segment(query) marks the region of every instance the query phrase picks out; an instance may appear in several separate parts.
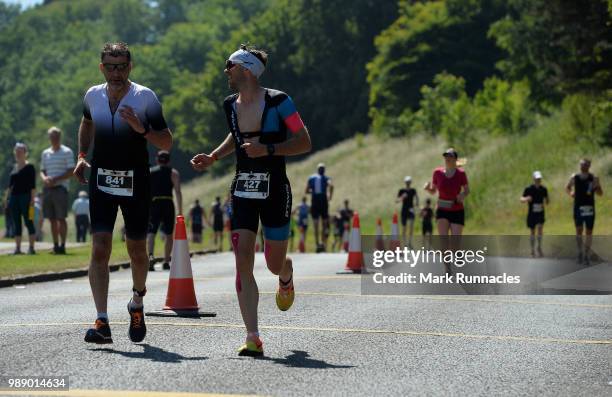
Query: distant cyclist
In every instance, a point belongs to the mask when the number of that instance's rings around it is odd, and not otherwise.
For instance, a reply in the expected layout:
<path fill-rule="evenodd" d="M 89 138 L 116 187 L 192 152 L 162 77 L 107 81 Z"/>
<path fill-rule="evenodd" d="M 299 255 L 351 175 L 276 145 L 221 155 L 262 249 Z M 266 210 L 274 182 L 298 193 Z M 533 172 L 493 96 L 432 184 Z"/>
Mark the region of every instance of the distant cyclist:
<path fill-rule="evenodd" d="M 258 79 L 264 71 L 267 61 L 267 53 L 242 45 L 226 62 L 225 72 L 230 88 L 238 92 L 227 97 L 223 104 L 230 132 L 222 143 L 209 154 L 197 154 L 191 161 L 194 169 L 202 171 L 219 159 L 235 152 L 237 161 L 236 174 L 231 185 L 232 241 L 236 259 L 236 287 L 240 309 L 247 331 L 246 342 L 239 350 L 239 355 L 254 356 L 263 356 L 263 345 L 259 335 L 257 311 L 259 296 L 257 284 L 253 274 L 255 241 L 260 219 L 265 233 L 265 257 L 268 268 L 274 274 L 279 276 L 279 283 L 276 294 L 276 306 L 284 312 L 292 306 L 294 298 L 293 273 L 292 261 L 287 255 L 292 196 L 290 184 L 286 174 L 285 157 L 309 152 L 311 148 L 310 136 L 291 98 L 283 92 L 262 87 Z"/>
<path fill-rule="evenodd" d="M 576 237 L 578 252 L 578 262 L 590 265 L 592 238 L 595 220 L 595 195 L 603 195 L 602 187 L 599 178 L 590 172 L 591 161 L 587 158 L 582 158 L 579 163 L 580 169 L 580 173 L 576 173 L 571 176 L 566 186 L 566 190 L 569 195 L 574 198 L 574 206 L 573 213 L 576 230 Z M 584 241 L 582 235 L 585 228 L 586 230 L 586 237 Z"/>
<path fill-rule="evenodd" d="M 537 253 L 539 257 L 544 256 L 541 248 L 542 242 L 543 228 L 545 220 L 545 205 L 549 205 L 549 198 L 547 190 L 542 184 L 542 173 L 536 170 L 533 174 L 533 184 L 525 188 L 520 201 L 528 204 L 527 226 L 530 230 L 530 236 L 531 256 L 536 257 L 536 230 L 537 232 Z"/>
<path fill-rule="evenodd" d="M 306 194 L 311 194 L 311 215 L 313 219 L 314 230 L 317 252 L 325 252 L 327 244 L 327 239 L 329 235 L 329 203 L 332 199 L 333 193 L 333 185 L 329 176 L 325 175 L 325 166 L 322 162 L 317 165 L 317 172 L 309 177 L 305 191 Z"/>
<path fill-rule="evenodd" d="M 402 202 L 401 213 L 402 235 L 402 241 L 406 242 L 407 223 L 409 222 L 409 237 L 408 244 L 411 248 L 413 238 L 415 213 L 413 208 L 419 208 L 419 198 L 416 189 L 411 187 L 412 180 L 411 176 L 406 176 L 404 179 L 405 187 L 398 191 L 396 202 Z"/>
<path fill-rule="evenodd" d="M 149 271 L 155 271 L 152 258 L 154 251 L 155 237 L 160 226 L 165 239 L 163 269 L 170 270 L 170 260 L 173 244 L 173 235 L 175 223 L 175 208 L 173 198 L 173 192 L 176 199 L 178 214 L 182 214 L 182 196 L 180 178 L 179 172 L 170 166 L 170 155 L 168 151 L 162 150 L 157 153 L 157 165 L 150 168 L 151 188 L 151 209 L 149 221 L 148 240 L 148 250 L 150 257 L 150 262 Z"/>

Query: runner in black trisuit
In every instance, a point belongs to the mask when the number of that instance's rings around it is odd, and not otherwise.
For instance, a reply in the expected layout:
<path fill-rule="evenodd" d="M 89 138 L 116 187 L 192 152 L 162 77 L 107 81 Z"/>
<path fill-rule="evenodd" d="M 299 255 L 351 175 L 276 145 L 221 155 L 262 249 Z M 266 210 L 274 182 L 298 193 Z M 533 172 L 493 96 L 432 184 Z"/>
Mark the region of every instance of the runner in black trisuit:
<path fill-rule="evenodd" d="M 412 180 L 411 176 L 404 177 L 405 187 L 398 191 L 396 202 L 402 202 L 401 213 L 402 235 L 402 242 L 406 243 L 406 238 L 407 224 L 409 221 L 409 235 L 408 246 L 412 248 L 412 244 L 414 229 L 414 223 L 415 215 L 414 208 L 419 208 L 419 198 L 416 189 L 411 187 Z"/>
<path fill-rule="evenodd" d="M 170 270 L 170 260 L 173 244 L 173 235 L 176 215 L 173 197 L 173 191 L 176 198 L 178 210 L 178 215 L 182 214 L 182 195 L 180 181 L 180 175 L 178 171 L 170 166 L 170 155 L 168 151 L 160 150 L 157 155 L 157 165 L 150 168 L 151 180 L 151 205 L 148 235 L 149 271 L 155 271 L 154 264 L 154 249 L 155 237 L 161 225 L 161 230 L 165 237 L 163 269 Z"/>
<path fill-rule="evenodd" d="M 258 331 L 257 310 L 259 295 L 253 272 L 255 239 L 260 219 L 265 233 L 265 256 L 268 267 L 273 273 L 279 275 L 279 285 L 276 295 L 276 302 L 279 309 L 284 311 L 291 307 L 294 297 L 292 260 L 286 256 L 291 212 L 291 188 L 285 172 L 285 156 L 303 154 L 311 150 L 310 137 L 290 97 L 281 91 L 261 87 L 258 80 L 265 68 L 267 53 L 242 45 L 226 62 L 225 70 L 230 88 L 238 92 L 226 98 L 223 104 L 230 132 L 222 144 L 209 154 L 197 154 L 191 161 L 194 169 L 201 171 L 213 164 L 216 160 L 236 152 L 237 163 L 236 174 L 231 185 L 232 213 L 232 242 L 236 258 L 236 288 L 241 312 L 247 331 L 246 342 L 239 350 L 239 355 L 258 356 L 263 355 L 263 347 Z"/>
<path fill-rule="evenodd" d="M 595 194 L 600 196 L 604 194 L 599 179 L 589 171 L 591 164 L 590 159 L 584 158 L 580 160 L 580 173 L 573 174 L 570 178 L 566 186 L 566 190 L 569 195 L 574 198 L 573 214 L 576 230 L 576 237 L 578 252 L 578 262 L 589 265 L 591 258 L 591 251 L 592 237 L 595 220 Z M 586 228 L 586 238 L 584 241 L 582 236 L 584 228 Z"/>
<path fill-rule="evenodd" d="M 112 247 L 112 234 L 119 206 L 125 220 L 127 250 L 131 260 L 133 284 L 133 296 L 127 306 L 130 315 L 129 336 L 133 342 L 141 342 L 146 334 L 143 307 L 148 266 L 146 242 L 150 203 L 150 184 L 147 142 L 163 150 L 170 150 L 172 143 L 172 135 L 165 122 L 161 106 L 154 92 L 148 88 L 131 82 L 129 76 L 132 67 L 130 51 L 125 43 L 105 44 L 101 54 L 99 67 L 107 83 L 91 87 L 85 94 L 83 116 L 79 130 L 79 153 L 74 175 L 83 184 L 88 183 L 84 172 L 91 167 L 91 176 L 89 181 L 91 226 L 93 235 L 92 256 L 89 271 L 89 279 L 98 315 L 94 327 L 87 331 L 84 341 L 94 343 L 113 343 L 108 322 L 107 307 L 109 276 L 108 264 Z M 91 166 L 86 160 L 92 140 L 94 144 Z"/>
<path fill-rule="evenodd" d="M 222 205 L 220 200 L 220 196 L 217 196 L 212 204 L 210 212 L 210 217 L 209 224 L 211 224 L 213 229 L 214 237 L 214 245 L 218 251 L 222 251 L 223 241 L 223 232 L 224 226 L 223 217 L 224 215 Z"/>
<path fill-rule="evenodd" d="M 200 205 L 199 200 L 196 199 L 194 205 L 190 209 L 188 214 L 188 218 L 191 223 L 192 241 L 194 243 L 202 243 L 203 222 L 206 217 L 205 209 Z"/>

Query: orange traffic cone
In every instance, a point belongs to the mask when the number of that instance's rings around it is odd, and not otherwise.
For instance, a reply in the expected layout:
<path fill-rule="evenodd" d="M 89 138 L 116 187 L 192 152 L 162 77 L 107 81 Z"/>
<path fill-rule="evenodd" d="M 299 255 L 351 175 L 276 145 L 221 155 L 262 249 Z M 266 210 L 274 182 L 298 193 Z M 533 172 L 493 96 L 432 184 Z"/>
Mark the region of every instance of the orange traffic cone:
<path fill-rule="evenodd" d="M 344 225 L 343 240 L 343 248 L 344 252 L 349 252 L 349 236 L 350 238 L 349 225 L 347 224 Z"/>
<path fill-rule="evenodd" d="M 304 253 L 305 251 L 305 235 L 306 233 L 303 227 L 300 227 L 300 238 L 298 246 L 298 249 L 300 253 Z"/>
<path fill-rule="evenodd" d="M 393 216 L 393 221 L 391 229 L 391 237 L 389 245 L 389 250 L 394 250 L 399 247 L 400 247 L 401 244 L 399 238 L 398 217 L 398 215 L 396 211 Z"/>
<path fill-rule="evenodd" d="M 146 315 L 159 316 L 197 317 L 206 316 L 216 316 L 216 313 L 206 313 L 200 312 L 195 293 L 186 229 L 183 215 L 179 215 L 176 222 L 172 253 L 168 288 L 167 292 L 166 303 L 162 311 L 150 312 Z"/>
<path fill-rule="evenodd" d="M 348 251 L 348 259 L 344 270 L 355 272 L 353 273 L 361 273 L 364 266 L 364 261 L 363 254 L 361 248 L 361 243 L 360 226 L 359 217 L 357 212 L 355 212 L 353 218 L 353 226 L 351 232 Z"/>
<path fill-rule="evenodd" d="M 383 235 L 383 231 L 381 218 L 377 218 L 376 235 L 376 249 L 380 251 L 384 250 L 385 248 Z"/>

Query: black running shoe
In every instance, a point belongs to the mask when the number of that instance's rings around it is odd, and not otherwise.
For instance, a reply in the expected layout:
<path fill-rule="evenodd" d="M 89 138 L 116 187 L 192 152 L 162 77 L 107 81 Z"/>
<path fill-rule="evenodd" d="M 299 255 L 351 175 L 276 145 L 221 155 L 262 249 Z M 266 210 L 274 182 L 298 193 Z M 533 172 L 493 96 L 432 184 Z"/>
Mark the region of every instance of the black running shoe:
<path fill-rule="evenodd" d="M 162 268 L 163 266 L 163 270 L 170 270 L 170 264 L 168 262 L 164 262 Z"/>
<path fill-rule="evenodd" d="M 146 334 L 146 328 L 144 316 L 143 307 L 137 308 L 131 308 L 128 302 L 128 311 L 130 315 L 129 334 L 130 340 L 136 343 L 140 342 L 145 338 Z"/>
<path fill-rule="evenodd" d="M 108 344 L 113 343 L 111 335 L 111 331 L 108 322 L 104 319 L 98 318 L 95 322 L 94 327 L 87 330 L 84 340 L 89 343 L 104 344 Z"/>

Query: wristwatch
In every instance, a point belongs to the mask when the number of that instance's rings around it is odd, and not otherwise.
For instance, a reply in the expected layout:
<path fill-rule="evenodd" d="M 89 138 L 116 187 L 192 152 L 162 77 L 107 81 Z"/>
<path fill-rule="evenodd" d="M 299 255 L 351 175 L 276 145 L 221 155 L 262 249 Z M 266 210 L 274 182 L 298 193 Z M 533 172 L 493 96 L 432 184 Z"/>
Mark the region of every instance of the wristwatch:
<path fill-rule="evenodd" d="M 268 144 L 267 147 L 267 152 L 269 156 L 275 155 L 274 154 L 275 152 L 275 148 L 274 144 Z"/>

